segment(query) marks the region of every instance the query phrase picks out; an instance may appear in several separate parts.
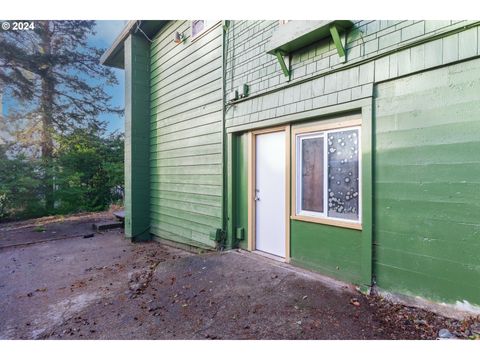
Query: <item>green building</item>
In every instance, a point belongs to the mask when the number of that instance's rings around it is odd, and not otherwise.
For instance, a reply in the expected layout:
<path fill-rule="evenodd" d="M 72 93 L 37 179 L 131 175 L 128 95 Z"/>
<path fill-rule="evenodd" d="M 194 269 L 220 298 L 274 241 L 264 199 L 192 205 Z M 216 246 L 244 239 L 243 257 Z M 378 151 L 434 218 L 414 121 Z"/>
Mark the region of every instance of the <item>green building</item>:
<path fill-rule="evenodd" d="M 134 240 L 153 239 L 205 249 L 242 247 L 367 288 L 373 285 L 388 292 L 419 297 L 460 306 L 480 307 L 480 21 L 196 21 L 131 21 L 103 57 L 103 64 L 125 69 L 126 83 L 126 200 L 126 236 Z"/>

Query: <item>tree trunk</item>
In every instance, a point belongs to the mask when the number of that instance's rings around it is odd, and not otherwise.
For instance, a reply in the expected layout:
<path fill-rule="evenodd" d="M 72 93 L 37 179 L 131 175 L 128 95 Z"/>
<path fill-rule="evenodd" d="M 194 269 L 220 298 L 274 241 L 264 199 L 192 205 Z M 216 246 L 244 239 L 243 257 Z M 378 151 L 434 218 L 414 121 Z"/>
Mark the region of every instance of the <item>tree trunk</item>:
<path fill-rule="evenodd" d="M 50 63 L 47 62 L 51 53 L 51 35 L 49 21 L 43 21 L 39 24 L 42 28 L 41 35 L 41 50 L 47 61 L 41 65 L 41 92 L 40 115 L 42 119 L 41 138 L 41 156 L 44 167 L 44 185 L 45 209 L 48 214 L 53 213 L 54 207 L 54 186 L 53 159 L 53 123 L 52 119 L 53 113 L 53 101 L 55 85 L 55 81 Z"/>

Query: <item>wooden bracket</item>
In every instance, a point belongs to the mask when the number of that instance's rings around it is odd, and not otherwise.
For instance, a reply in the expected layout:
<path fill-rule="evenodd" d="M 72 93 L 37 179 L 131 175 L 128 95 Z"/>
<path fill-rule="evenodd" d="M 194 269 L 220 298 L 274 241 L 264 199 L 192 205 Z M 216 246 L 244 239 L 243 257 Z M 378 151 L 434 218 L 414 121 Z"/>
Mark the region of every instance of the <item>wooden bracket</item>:
<path fill-rule="evenodd" d="M 346 62 L 346 54 L 344 46 L 337 27 L 335 24 L 332 24 L 329 29 L 338 53 L 340 60 L 342 63 Z"/>
<path fill-rule="evenodd" d="M 289 81 L 290 79 L 291 72 L 290 70 L 285 63 L 284 57 L 281 51 L 275 51 L 275 54 L 280 64 L 282 70 L 286 78 L 287 76 L 288 78 Z"/>

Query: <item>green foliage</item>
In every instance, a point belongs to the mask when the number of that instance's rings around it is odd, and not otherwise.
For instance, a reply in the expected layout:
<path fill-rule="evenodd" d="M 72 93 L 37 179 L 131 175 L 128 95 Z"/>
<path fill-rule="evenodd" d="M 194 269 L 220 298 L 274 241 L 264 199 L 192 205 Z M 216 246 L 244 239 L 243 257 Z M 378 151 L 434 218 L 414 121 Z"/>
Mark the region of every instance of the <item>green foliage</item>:
<path fill-rule="evenodd" d="M 121 202 L 123 198 L 123 184 L 124 180 L 123 163 L 123 155 L 124 143 L 123 135 L 116 133 L 105 136 L 103 130 L 81 129 L 73 129 L 70 133 L 56 137 L 57 148 L 54 158 L 49 162 L 34 158 L 27 159 L 24 154 L 10 159 L 5 150 L 0 148 L 0 219 L 11 218 L 29 218 L 47 215 L 44 204 L 44 186 L 52 186 L 54 190 L 54 214 L 64 214 L 82 211 L 98 211 L 105 210 L 110 204 Z M 52 179 L 50 184 L 45 184 L 45 178 Z"/>
<path fill-rule="evenodd" d="M 109 205 L 122 199 L 123 193 L 123 135 L 114 134 L 104 137 L 101 130 L 81 129 L 75 129 L 67 135 L 58 139 L 59 146 L 57 154 L 55 191 L 56 209 L 57 213 L 65 213 L 79 211 L 102 211 Z"/>
<path fill-rule="evenodd" d="M 42 196 L 41 165 L 40 161 L 31 160 L 22 155 L 14 159 L 9 159 L 4 149 L 0 153 L 0 220 L 6 218 L 20 214 L 24 214 L 23 217 L 35 217 L 43 215 L 44 209 Z"/>

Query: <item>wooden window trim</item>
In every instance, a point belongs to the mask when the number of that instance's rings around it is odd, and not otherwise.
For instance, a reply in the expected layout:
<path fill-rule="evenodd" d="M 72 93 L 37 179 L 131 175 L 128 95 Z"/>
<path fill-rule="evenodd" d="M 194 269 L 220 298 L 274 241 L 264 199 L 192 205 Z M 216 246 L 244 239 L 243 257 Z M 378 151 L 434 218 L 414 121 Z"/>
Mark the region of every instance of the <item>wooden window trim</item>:
<path fill-rule="evenodd" d="M 362 161 L 361 132 L 362 118 L 355 119 L 324 122 L 323 121 L 313 125 L 294 127 L 291 131 L 291 145 L 292 150 L 291 161 L 291 181 L 292 185 L 291 190 L 291 210 L 290 219 L 295 220 L 322 224 L 358 230 L 362 230 L 362 218 L 361 214 L 362 210 L 362 197 L 363 195 L 361 191 L 362 179 L 361 165 Z M 296 214 L 297 208 L 297 145 L 296 141 L 297 135 L 335 130 L 340 130 L 343 128 L 350 128 L 352 127 L 359 127 L 360 135 L 359 146 L 360 144 L 359 161 L 359 220 L 355 221 L 326 217 L 308 216 L 306 215 Z"/>

